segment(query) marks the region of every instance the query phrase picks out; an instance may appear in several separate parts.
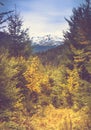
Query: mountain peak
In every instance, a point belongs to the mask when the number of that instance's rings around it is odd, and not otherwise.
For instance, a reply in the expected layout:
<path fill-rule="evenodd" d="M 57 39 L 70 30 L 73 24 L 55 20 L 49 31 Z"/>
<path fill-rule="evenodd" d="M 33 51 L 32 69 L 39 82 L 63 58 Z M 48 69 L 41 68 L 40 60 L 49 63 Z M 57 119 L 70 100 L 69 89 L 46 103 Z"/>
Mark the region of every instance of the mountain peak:
<path fill-rule="evenodd" d="M 47 46 L 55 46 L 53 45 L 57 46 L 62 44 L 62 39 L 57 36 L 46 35 L 42 37 L 32 37 L 32 45 L 36 45 Z"/>

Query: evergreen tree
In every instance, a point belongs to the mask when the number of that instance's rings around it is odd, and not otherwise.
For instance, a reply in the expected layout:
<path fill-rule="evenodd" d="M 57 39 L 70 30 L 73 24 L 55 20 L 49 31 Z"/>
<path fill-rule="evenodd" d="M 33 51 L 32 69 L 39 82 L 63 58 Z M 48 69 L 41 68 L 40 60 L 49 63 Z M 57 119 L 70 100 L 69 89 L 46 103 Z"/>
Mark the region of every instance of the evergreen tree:
<path fill-rule="evenodd" d="M 73 57 L 73 64 L 72 62 L 73 68 L 69 71 L 67 81 L 67 86 L 73 89 L 68 89 L 73 91 L 68 91 L 72 94 L 70 94 L 70 100 L 72 104 L 75 107 L 73 108 L 77 107 L 81 108 L 85 106 L 91 108 L 91 105 L 89 101 L 90 101 L 91 97 L 91 77 L 91 69 L 90 65 L 91 61 L 91 26 L 91 5 L 90 0 L 85 0 L 85 4 L 81 4 L 78 8 L 73 9 L 73 14 L 70 18 L 70 20 L 68 20 L 66 19 L 69 25 L 69 31 L 66 32 L 64 36 L 65 38 L 64 42 L 70 46 L 70 49 L 72 53 Z M 75 92 L 73 88 L 74 87 L 76 87 L 74 86 L 78 86 L 78 88 Z M 75 68 L 77 73 L 74 72 Z M 71 71 L 73 72 L 70 72 Z"/>
<path fill-rule="evenodd" d="M 4 23 L 8 20 L 9 17 L 6 16 L 14 11 L 6 11 L 4 12 L 0 12 L 0 29 L 2 29 L 6 26 L 1 25 Z M 0 1 L 0 6 L 4 6 L 5 5 L 1 2 Z"/>
<path fill-rule="evenodd" d="M 64 36 L 65 38 L 65 43 L 68 43 L 70 46 L 71 50 L 73 54 L 74 64 L 78 67 L 80 71 L 79 72 L 82 79 L 86 79 L 86 80 L 90 81 L 90 74 L 89 74 L 87 69 L 86 66 L 91 58 L 91 9 L 90 0 L 86 0 L 85 2 L 87 3 L 81 5 L 76 9 L 75 7 L 73 10 L 73 14 L 70 18 L 70 20 L 66 19 L 69 25 L 69 31 L 66 32 Z"/>
<path fill-rule="evenodd" d="M 31 52 L 31 42 L 29 38 L 28 31 L 28 29 L 24 30 L 23 28 L 22 30 L 23 22 L 19 14 L 19 13 L 16 12 L 16 8 L 14 14 L 13 12 L 8 21 L 8 30 L 9 34 L 11 37 L 11 49 L 10 51 L 11 55 L 18 56 L 23 56 L 28 57 Z"/>
<path fill-rule="evenodd" d="M 8 53 L 4 53 L 3 55 L 3 52 L 0 56 L 0 113 L 2 113 L 0 117 L 0 120 L 4 118 L 2 117 L 4 116 L 5 120 L 6 118 L 10 118 L 10 116 L 8 115 L 3 115 L 5 113 L 3 112 L 9 111 L 13 112 L 11 111 L 21 110 L 23 108 L 22 101 L 22 94 L 20 92 L 20 88 L 17 87 L 18 81 L 17 74 L 19 73 L 18 70 L 18 65 L 17 65 L 18 63 L 16 59 L 12 57 L 13 58 L 8 58 Z"/>

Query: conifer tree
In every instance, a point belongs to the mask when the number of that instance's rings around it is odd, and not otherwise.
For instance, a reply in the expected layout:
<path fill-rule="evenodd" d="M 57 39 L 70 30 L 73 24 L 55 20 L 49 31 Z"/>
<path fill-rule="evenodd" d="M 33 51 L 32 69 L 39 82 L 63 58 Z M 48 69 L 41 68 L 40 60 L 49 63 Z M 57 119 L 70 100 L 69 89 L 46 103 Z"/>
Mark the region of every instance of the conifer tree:
<path fill-rule="evenodd" d="M 4 24 L 8 19 L 9 17 L 6 16 L 14 11 L 6 11 L 4 12 L 0 12 L 0 29 L 2 29 L 6 26 L 3 26 L 3 22 Z M 5 5 L 1 2 L 0 1 L 0 6 L 4 6 Z"/>
<path fill-rule="evenodd" d="M 81 108 L 85 106 L 91 108 L 91 105 L 89 101 L 90 101 L 91 97 L 91 77 L 91 66 L 90 68 L 91 60 L 91 1 L 89 0 L 85 0 L 85 3 L 80 5 L 78 8 L 74 8 L 73 10 L 73 14 L 70 18 L 70 20 L 66 19 L 69 25 L 69 30 L 65 33 L 64 37 L 66 38 L 64 40 L 65 44 L 68 44 L 72 53 L 73 61 L 71 64 L 73 66 L 69 72 L 68 74 L 67 83 L 68 88 L 71 88 L 69 89 L 68 90 L 68 95 L 67 99 L 70 99 L 67 101 L 71 101 L 69 103 L 75 107 L 73 108 L 79 107 L 77 108 Z M 78 86 L 78 88 L 75 92 L 73 88 L 74 87 L 75 87 Z M 77 73 L 74 72 L 75 68 L 76 68 Z"/>
<path fill-rule="evenodd" d="M 9 19 L 8 22 L 8 32 L 11 38 L 11 48 L 10 52 L 11 50 L 11 55 L 18 56 L 25 56 L 25 57 L 29 56 L 29 55 L 31 52 L 31 43 L 28 33 L 28 29 L 24 30 L 22 26 L 23 26 L 23 23 L 22 18 L 21 18 L 19 13 L 17 13 L 16 8 L 14 12 L 14 13 L 11 14 Z"/>
<path fill-rule="evenodd" d="M 17 76 L 19 72 L 18 71 L 18 64 L 17 60 L 13 57 L 12 58 L 8 58 L 8 53 L 4 53 L 3 55 L 3 52 L 0 56 L 0 113 L 3 113 L 0 116 L 0 120 L 4 118 L 6 119 L 7 117 L 9 120 L 10 116 L 9 115 L 5 115 L 5 112 L 9 111 L 9 112 L 20 110 L 23 108 L 22 102 L 22 98 L 23 96 L 20 91 L 20 89 L 18 86 L 17 88 L 18 80 Z M 7 114 L 9 114 L 8 112 Z"/>
<path fill-rule="evenodd" d="M 85 4 L 80 5 L 78 8 L 74 8 L 73 10 L 73 14 L 70 18 L 70 20 L 66 19 L 69 25 L 69 31 L 66 32 L 64 36 L 65 38 L 65 43 L 69 44 L 72 52 L 73 54 L 73 59 L 74 59 L 73 61 L 75 65 L 79 68 L 79 72 L 82 79 L 86 79 L 86 80 L 90 81 L 90 76 L 86 67 L 86 63 L 87 65 L 88 63 L 91 58 L 91 5 L 90 0 L 85 0 Z"/>

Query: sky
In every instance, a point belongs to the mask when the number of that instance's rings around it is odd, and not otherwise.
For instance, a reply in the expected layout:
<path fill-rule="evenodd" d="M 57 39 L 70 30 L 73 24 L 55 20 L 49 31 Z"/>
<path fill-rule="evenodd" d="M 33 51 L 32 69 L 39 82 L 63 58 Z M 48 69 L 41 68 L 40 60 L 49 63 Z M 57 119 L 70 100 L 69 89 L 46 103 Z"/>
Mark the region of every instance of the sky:
<path fill-rule="evenodd" d="M 16 4 L 17 12 L 20 12 L 21 18 L 22 16 L 24 21 L 23 23 L 23 27 L 25 28 L 29 28 L 29 33 L 31 37 L 42 36 L 51 34 L 52 35 L 63 37 L 63 32 L 64 32 L 68 29 L 68 25 L 65 19 L 66 18 L 70 19 L 68 18 L 72 15 L 72 11 L 73 7 L 77 7 L 83 0 L 0 0 L 0 2 L 3 2 L 4 4 L 4 6 L 0 7 L 0 12 L 1 10 L 4 11 L 13 10 Z"/>

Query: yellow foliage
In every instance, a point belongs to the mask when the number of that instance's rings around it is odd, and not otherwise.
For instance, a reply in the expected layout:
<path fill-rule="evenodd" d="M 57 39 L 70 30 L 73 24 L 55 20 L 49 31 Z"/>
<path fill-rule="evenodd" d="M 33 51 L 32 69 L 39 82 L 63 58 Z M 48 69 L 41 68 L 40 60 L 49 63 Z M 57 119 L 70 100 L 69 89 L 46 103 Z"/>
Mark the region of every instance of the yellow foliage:
<path fill-rule="evenodd" d="M 86 127 L 88 130 L 88 125 L 90 125 L 89 118 L 88 117 L 85 112 L 81 110 L 82 111 L 75 112 L 71 109 L 66 109 L 68 108 L 62 109 L 57 109 L 51 105 L 50 105 L 45 108 L 41 108 L 44 109 L 44 116 L 40 116 L 42 115 L 39 113 L 38 113 L 34 115 L 33 115 L 31 123 L 35 130 L 79 130 L 77 129 L 81 130 L 84 130 Z M 88 122 L 89 124 L 87 124 Z"/>
<path fill-rule="evenodd" d="M 30 67 L 29 65 L 27 70 L 24 74 L 24 76 L 27 82 L 27 85 L 26 86 L 33 91 L 41 92 L 40 91 L 40 87 L 39 89 L 40 85 L 42 76 L 43 76 L 40 70 L 40 62 L 38 58 L 36 57 L 35 56 L 32 60 Z"/>
<path fill-rule="evenodd" d="M 24 74 L 24 76 L 27 82 L 26 86 L 32 91 L 34 91 L 40 93 L 41 91 L 42 85 L 48 87 L 51 85 L 48 83 L 48 80 L 49 78 L 47 73 L 45 73 L 45 70 L 38 57 L 34 57 L 31 62 L 31 63 L 30 67 L 29 65 L 27 70 Z"/>
<path fill-rule="evenodd" d="M 69 92 L 73 93 L 77 91 L 78 90 L 80 85 L 79 80 L 79 76 L 78 72 L 76 68 L 72 69 L 74 70 L 67 70 L 67 71 L 69 75 L 67 81 L 67 87 L 69 91 Z"/>

